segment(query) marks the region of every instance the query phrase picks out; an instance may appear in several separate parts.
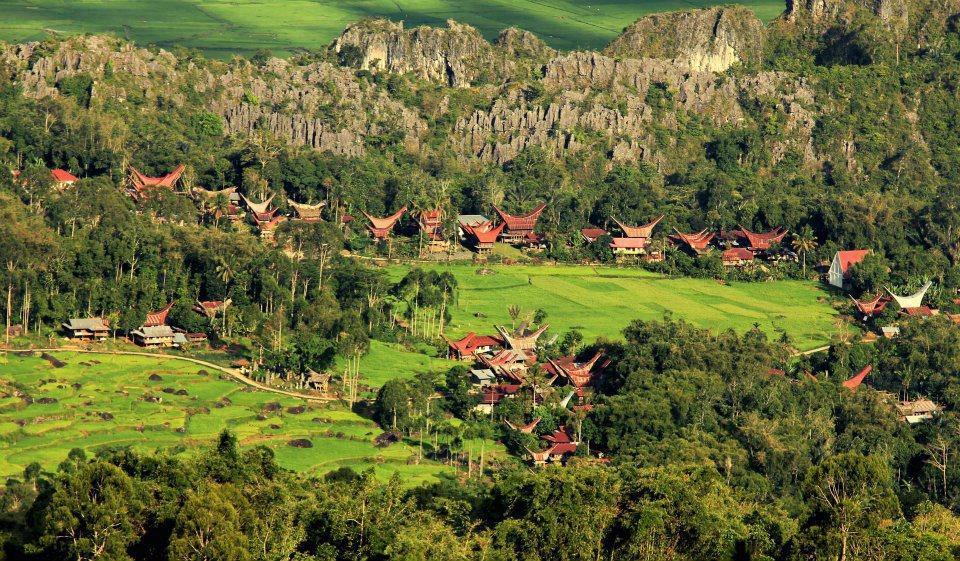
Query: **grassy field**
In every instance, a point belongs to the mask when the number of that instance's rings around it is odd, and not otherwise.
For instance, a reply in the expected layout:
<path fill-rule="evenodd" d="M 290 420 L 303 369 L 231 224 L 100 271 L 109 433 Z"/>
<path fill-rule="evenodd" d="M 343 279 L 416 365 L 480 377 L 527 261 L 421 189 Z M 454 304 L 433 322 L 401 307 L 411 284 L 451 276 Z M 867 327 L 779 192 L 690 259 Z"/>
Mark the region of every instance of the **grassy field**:
<path fill-rule="evenodd" d="M 440 25 L 451 18 L 476 26 L 487 38 L 494 38 L 502 28 L 520 26 L 537 34 L 554 47 L 562 49 L 600 48 L 636 18 L 649 13 L 709 6 L 724 3 L 711 0 L 596 0 L 589 2 L 561 0 L 203 0 L 0 0 L 0 39 L 17 42 L 43 38 L 50 31 L 65 33 L 112 33 L 145 44 L 155 44 L 166 47 L 177 45 L 199 48 L 211 56 L 227 57 L 235 53 L 248 53 L 260 48 L 269 48 L 279 55 L 300 48 L 316 49 L 326 46 L 345 26 L 362 18 L 380 16 L 404 21 L 409 25 Z M 752 0 L 744 3 L 767 22 L 785 9 L 783 0 Z"/>
<path fill-rule="evenodd" d="M 548 313 L 547 321 L 556 335 L 576 327 L 589 342 L 599 336 L 614 338 L 634 319 L 660 319 L 667 312 L 701 327 L 717 330 L 732 328 L 743 332 L 757 324 L 772 337 L 778 338 L 783 332 L 788 333 L 797 349 L 805 350 L 827 343 L 835 330 L 835 312 L 825 300 L 826 294 L 817 283 L 797 281 L 722 284 L 710 279 L 667 278 L 638 269 L 597 268 L 582 266 L 490 266 L 495 274 L 479 275 L 475 265 L 444 266 L 456 275 L 460 287 L 459 300 L 452 310 L 453 319 L 448 330 L 449 335 L 459 336 L 469 331 L 492 333 L 494 324 L 511 325 L 506 306 L 516 304 L 529 313 L 541 308 Z M 399 279 L 407 269 L 395 266 L 390 274 Z"/>
<path fill-rule="evenodd" d="M 371 441 L 381 432 L 373 422 L 339 406 L 305 405 L 302 401 L 252 389 L 186 362 L 142 357 L 100 355 L 63 352 L 54 355 L 67 365 L 59 367 L 40 357 L 0 356 L 0 476 L 17 475 L 34 460 L 51 470 L 76 446 L 91 452 L 105 446 L 128 446 L 144 451 L 181 448 L 187 455 L 200 446 L 208 446 L 224 427 L 234 431 L 244 446 L 262 444 L 274 450 L 281 466 L 312 473 L 323 473 L 345 465 L 357 469 L 374 468 L 377 473 L 387 477 L 397 472 L 410 484 L 434 478 L 443 471 L 453 469 L 434 462 L 407 464 L 416 453 L 415 447 L 401 443 L 378 449 Z M 287 445 L 293 439 L 310 439 L 313 448 L 297 448 Z"/>
<path fill-rule="evenodd" d="M 418 373 L 431 371 L 432 372 L 444 373 L 459 362 L 429 356 L 423 352 L 416 352 L 405 349 L 399 345 L 373 340 L 368 353 L 361 357 L 360 364 L 361 379 L 363 384 L 375 388 L 379 388 L 387 381 L 394 378 L 410 378 Z M 343 370 L 343 358 L 337 369 Z"/>

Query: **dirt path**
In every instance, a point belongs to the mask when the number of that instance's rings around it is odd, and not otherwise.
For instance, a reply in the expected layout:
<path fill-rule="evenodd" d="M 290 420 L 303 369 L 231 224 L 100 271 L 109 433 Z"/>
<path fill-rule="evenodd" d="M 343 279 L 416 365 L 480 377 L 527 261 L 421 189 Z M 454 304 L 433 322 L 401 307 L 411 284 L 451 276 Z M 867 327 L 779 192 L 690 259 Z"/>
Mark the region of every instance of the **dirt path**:
<path fill-rule="evenodd" d="M 313 396 L 271 387 L 258 382 L 246 376 L 236 369 L 223 367 L 206 361 L 190 357 L 177 356 L 155 353 L 128 351 L 93 350 L 65 347 L 63 348 L 14 349 L 9 349 L 8 352 L 46 352 L 50 353 L 61 352 L 72 352 L 92 354 L 138 356 L 172 360 L 177 360 L 189 362 L 224 373 L 246 385 L 263 391 L 313 402 L 325 402 L 338 401 L 338 398 L 331 397 Z"/>

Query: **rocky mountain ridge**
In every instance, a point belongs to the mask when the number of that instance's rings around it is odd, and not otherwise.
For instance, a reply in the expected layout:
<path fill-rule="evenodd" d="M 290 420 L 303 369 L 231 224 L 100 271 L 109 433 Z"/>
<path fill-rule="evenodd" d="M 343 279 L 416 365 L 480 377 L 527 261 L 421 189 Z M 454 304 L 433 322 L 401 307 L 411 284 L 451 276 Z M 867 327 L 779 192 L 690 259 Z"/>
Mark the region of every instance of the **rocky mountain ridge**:
<path fill-rule="evenodd" d="M 612 161 L 646 160 L 666 173 L 683 166 L 684 129 L 692 119 L 715 128 L 755 129 L 770 122 L 778 123 L 778 133 L 764 137 L 772 166 L 791 152 L 812 169 L 826 163 L 813 138 L 819 118 L 838 107 L 808 76 L 763 69 L 764 44 L 802 24 L 821 25 L 829 19 L 840 26 L 851 11 L 866 10 L 885 23 L 917 12 L 910 0 L 807 0 L 789 3 L 782 17 L 767 28 L 743 7 L 722 7 L 648 16 L 632 24 L 602 52 L 557 53 L 529 32 L 508 28 L 491 44 L 472 27 L 452 21 L 444 28 L 405 28 L 402 23 L 371 19 L 349 26 L 329 48 L 328 56 L 306 60 L 271 59 L 258 66 L 239 58 L 228 63 L 178 57 L 166 51 L 140 48 L 115 39 L 91 35 L 55 42 L 0 47 L 0 69 L 30 97 L 60 96 L 58 84 L 68 76 L 87 75 L 93 79 L 90 108 L 107 110 L 123 104 L 147 107 L 161 103 L 183 111 L 206 110 L 222 118 L 226 134 L 269 134 L 291 144 L 347 156 L 363 155 L 372 138 L 393 135 L 411 152 L 423 151 L 426 138 L 445 120 L 442 146 L 464 160 L 503 165 L 532 145 L 560 154 L 597 149 Z M 384 86 L 385 76 L 406 79 L 412 88 L 441 99 L 429 108 Z M 466 89 L 481 101 L 472 105 L 451 107 L 451 99 Z M 856 149 L 848 146 L 843 167 L 855 169 Z M 947 14 L 957 0 L 948 0 L 937 9 Z"/>

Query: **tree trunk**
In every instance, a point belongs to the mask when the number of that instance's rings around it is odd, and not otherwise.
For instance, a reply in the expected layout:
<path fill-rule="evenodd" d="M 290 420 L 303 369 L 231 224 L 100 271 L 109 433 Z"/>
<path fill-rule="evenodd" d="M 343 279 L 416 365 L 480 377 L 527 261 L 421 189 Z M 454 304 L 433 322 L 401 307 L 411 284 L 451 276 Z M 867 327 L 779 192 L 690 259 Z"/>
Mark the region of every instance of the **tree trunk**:
<path fill-rule="evenodd" d="M 6 307 L 6 322 L 5 341 L 7 346 L 9 347 L 10 339 L 11 315 L 12 313 L 12 280 L 8 282 L 7 298 Z"/>

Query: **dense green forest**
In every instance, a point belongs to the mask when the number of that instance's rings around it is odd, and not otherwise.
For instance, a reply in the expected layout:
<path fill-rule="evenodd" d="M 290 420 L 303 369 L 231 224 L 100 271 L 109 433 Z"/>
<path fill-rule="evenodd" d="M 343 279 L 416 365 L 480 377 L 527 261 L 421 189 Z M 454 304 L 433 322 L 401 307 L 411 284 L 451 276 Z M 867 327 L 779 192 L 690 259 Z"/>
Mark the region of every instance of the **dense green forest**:
<path fill-rule="evenodd" d="M 934 320 L 907 326 L 900 340 L 848 347 L 803 364 L 796 375 L 770 375 L 769 369 L 785 357 L 783 348 L 757 332 L 713 336 L 681 322 L 637 322 L 626 330 L 624 343 L 605 347 L 617 361 L 596 389 L 598 407 L 583 419 L 564 419 L 548 400 L 535 407 L 529 398 L 515 399 L 500 414 L 519 423 L 534 413 L 544 418 L 537 430 L 550 431 L 560 423 L 582 422 L 583 437 L 613 460 L 605 464 L 583 453 L 560 465 L 539 469 L 508 463 L 493 469 L 478 463 L 437 484 L 409 489 L 398 478 L 385 483 L 345 468 L 315 480 L 278 468 L 266 447 L 238 452 L 235 437 L 224 432 L 214 450 L 187 459 L 162 453 L 147 456 L 106 448 L 90 459 L 77 450 L 54 471 L 32 465 L 3 489 L 3 539 L 8 557 L 19 559 L 442 559 L 860 559 L 947 560 L 960 554 L 960 519 L 954 513 L 960 474 L 953 452 L 958 445 L 955 413 L 947 413 L 932 423 L 911 427 L 900 420 L 881 390 L 898 392 L 907 384 L 956 410 L 960 336 L 951 324 Z M 455 387 L 429 414 L 421 382 L 398 382 L 385 386 L 373 407 L 384 425 L 414 432 L 426 415 L 462 414 Z M 867 360 L 890 372 L 912 372 L 910 379 L 880 375 L 852 393 L 838 383 Z M 522 435 L 493 425 L 513 447 Z"/>
<path fill-rule="evenodd" d="M 30 45 L 0 45 L 0 307 L 8 325 L 23 324 L 29 343 L 43 342 L 68 317 L 102 314 L 119 332 L 137 328 L 147 313 L 174 302 L 171 322 L 245 354 L 276 374 L 320 372 L 363 355 L 372 339 L 445 347 L 437 332 L 459 290 L 453 275 L 415 269 L 400 280 L 356 257 L 419 258 L 424 241 L 408 217 L 389 243 L 374 243 L 363 227 L 361 212 L 384 216 L 400 208 L 445 210 L 444 235 L 455 239 L 457 213 L 492 215 L 493 204 L 519 214 L 546 202 L 537 230 L 547 242 L 537 261 L 610 262 L 609 237 L 586 243 L 579 229 L 666 216 L 654 241 L 667 249 L 665 261 L 640 265 L 671 275 L 758 281 L 813 277 L 838 249 L 872 249 L 851 275 L 852 296 L 872 295 L 886 285 L 905 292 L 933 279 L 930 304 L 954 312 L 960 254 L 959 7 L 947 2 L 797 3 L 767 28 L 735 7 L 638 21 L 601 53 L 557 53 L 529 34 L 507 29 L 493 45 L 465 26 L 408 31 L 386 21 L 360 21 L 327 49 L 280 60 L 264 52 L 222 63 L 182 48 L 167 52 L 101 36 L 54 38 Z M 584 341 L 572 330 L 539 349 L 545 359 L 602 350 L 610 363 L 592 388 L 591 407 L 568 411 L 556 390 L 539 391 L 540 371 L 488 415 L 476 415 L 465 369 L 388 381 L 370 403 L 350 404 L 377 421 L 390 439 L 428 440 L 438 418 L 456 419 L 481 436 L 496 436 L 517 456 L 500 466 L 466 464 L 459 477 L 415 489 L 345 469 L 317 479 L 279 469 L 265 447 L 240 451 L 228 432 L 211 452 L 192 456 L 105 448 L 92 458 L 77 450 L 59 467 L 33 465 L 3 488 L 0 539 L 10 559 L 951 559 L 960 556 L 958 430 L 960 331 L 944 316 L 900 321 L 900 337 L 861 344 L 843 330 L 827 353 L 792 357 L 788 339 L 771 341 L 759 331 L 711 333 L 677 320 L 632 323 L 620 341 Z M 758 231 L 782 227 L 802 259 L 746 269 L 725 269 L 715 253 L 695 257 L 665 244 L 671 231 L 730 230 L 740 225 Z M 270 196 L 285 215 L 292 202 L 325 204 L 322 222 L 287 221 L 266 241 L 246 221 L 228 220 L 229 198 L 188 197 L 193 187 L 214 191 L 230 187 L 259 202 Z M 538 438 L 569 426 L 585 444 L 563 465 L 534 469 L 519 460 Z M 128 197 L 130 166 L 157 177 L 185 163 L 180 190 Z M 945 407 L 932 421 L 909 426 L 897 416 L 896 401 L 922 395 Z M 191 310 L 196 300 L 232 300 L 226 314 L 209 320 Z M 81 178 L 67 189 L 55 184 L 49 169 L 65 169 Z M 874 371 L 855 391 L 840 384 L 869 364 Z M 504 429 L 536 418 L 542 419 L 530 435 Z M 399 43 L 405 55 L 384 58 L 383 50 Z M 835 307 L 850 312 L 847 296 L 836 294 Z"/>

